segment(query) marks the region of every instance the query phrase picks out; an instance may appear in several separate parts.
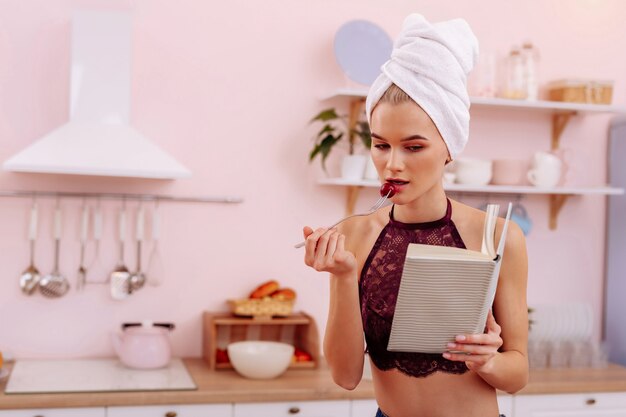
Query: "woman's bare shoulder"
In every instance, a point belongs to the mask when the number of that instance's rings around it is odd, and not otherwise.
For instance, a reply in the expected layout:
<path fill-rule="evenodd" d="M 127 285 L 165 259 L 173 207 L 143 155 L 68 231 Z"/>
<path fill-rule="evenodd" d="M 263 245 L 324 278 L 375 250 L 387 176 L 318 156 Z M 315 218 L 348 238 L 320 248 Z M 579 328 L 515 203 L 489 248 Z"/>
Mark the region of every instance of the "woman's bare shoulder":
<path fill-rule="evenodd" d="M 450 200 L 452 207 L 452 213 L 455 223 L 464 222 L 469 222 L 474 223 L 478 220 L 484 220 L 486 214 L 485 211 L 481 210 L 460 202 L 452 199 Z"/>
<path fill-rule="evenodd" d="M 482 234 L 486 213 L 483 211 L 457 201 L 452 199 L 450 199 L 452 207 L 452 219 L 455 225 L 466 241 L 466 244 L 471 242 L 476 243 L 477 241 L 479 246 L 482 239 Z"/>

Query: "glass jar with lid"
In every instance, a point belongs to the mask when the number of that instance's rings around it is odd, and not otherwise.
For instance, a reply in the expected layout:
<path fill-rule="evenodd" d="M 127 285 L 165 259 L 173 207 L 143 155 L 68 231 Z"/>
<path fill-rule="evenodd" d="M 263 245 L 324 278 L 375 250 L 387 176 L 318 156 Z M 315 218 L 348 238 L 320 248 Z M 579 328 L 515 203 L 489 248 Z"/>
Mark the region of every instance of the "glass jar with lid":
<path fill-rule="evenodd" d="M 529 100 L 537 100 L 539 92 L 538 76 L 539 60 L 540 59 L 538 50 L 530 41 L 526 41 L 522 46 L 521 53 L 523 72 L 523 80 L 526 98 Z"/>
<path fill-rule="evenodd" d="M 504 98 L 517 99 L 522 99 L 526 98 L 526 94 L 524 82 L 524 70 L 522 56 L 519 47 L 513 47 L 506 58 L 506 73 L 505 86 L 503 94 Z"/>

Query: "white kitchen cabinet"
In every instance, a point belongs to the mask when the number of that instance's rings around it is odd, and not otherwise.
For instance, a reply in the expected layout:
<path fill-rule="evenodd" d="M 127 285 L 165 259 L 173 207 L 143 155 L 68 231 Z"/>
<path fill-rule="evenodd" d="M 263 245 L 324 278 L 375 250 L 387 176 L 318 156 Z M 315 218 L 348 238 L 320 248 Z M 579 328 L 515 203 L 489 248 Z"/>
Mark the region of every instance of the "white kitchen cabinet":
<path fill-rule="evenodd" d="M 622 392 L 615 393 L 564 394 L 546 395 L 516 395 L 514 401 L 514 417 L 626 417 L 626 393 Z"/>
<path fill-rule="evenodd" d="M 497 400 L 500 414 L 504 415 L 507 417 L 513 417 L 513 396 L 504 394 L 502 395 L 497 395 Z"/>
<path fill-rule="evenodd" d="M 204 404 L 200 405 L 170 405 L 148 406 L 112 407 L 107 407 L 106 417 L 232 417 L 233 412 L 233 408 L 232 404 Z"/>
<path fill-rule="evenodd" d="M 106 417 L 106 409 L 103 407 L 97 408 L 65 408 L 43 409 L 30 409 L 8 410 L 0 411 L 0 417 Z"/>
<path fill-rule="evenodd" d="M 366 400 L 352 400 L 351 403 L 352 408 L 351 413 L 351 417 L 374 417 L 378 406 L 376 401 L 368 399 Z M 511 395 L 498 395 L 497 398 L 500 413 L 505 415 L 507 417 L 513 417 L 513 400 Z"/>
<path fill-rule="evenodd" d="M 350 417 L 350 400 L 342 400 L 340 401 L 307 401 L 285 402 L 261 403 L 236 403 L 234 406 L 234 412 L 233 417 Z"/>
<path fill-rule="evenodd" d="M 376 412 L 378 407 L 376 400 L 372 399 L 367 399 L 363 400 L 351 400 L 351 417 L 375 417 Z"/>

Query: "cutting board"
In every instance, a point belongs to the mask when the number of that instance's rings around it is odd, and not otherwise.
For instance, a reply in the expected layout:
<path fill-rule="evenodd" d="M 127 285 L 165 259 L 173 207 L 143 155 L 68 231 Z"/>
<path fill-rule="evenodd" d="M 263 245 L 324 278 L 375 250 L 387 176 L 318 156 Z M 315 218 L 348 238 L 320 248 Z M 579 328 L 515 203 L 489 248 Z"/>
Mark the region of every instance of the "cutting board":
<path fill-rule="evenodd" d="M 172 390 L 195 390 L 197 387 L 180 359 L 173 359 L 168 367 L 154 370 L 138 370 L 126 368 L 118 359 L 82 359 L 80 360 L 17 360 L 14 366 L 5 390 L 5 394 L 52 393 L 88 392 L 96 392 L 109 391 L 113 392 L 128 391 Z"/>

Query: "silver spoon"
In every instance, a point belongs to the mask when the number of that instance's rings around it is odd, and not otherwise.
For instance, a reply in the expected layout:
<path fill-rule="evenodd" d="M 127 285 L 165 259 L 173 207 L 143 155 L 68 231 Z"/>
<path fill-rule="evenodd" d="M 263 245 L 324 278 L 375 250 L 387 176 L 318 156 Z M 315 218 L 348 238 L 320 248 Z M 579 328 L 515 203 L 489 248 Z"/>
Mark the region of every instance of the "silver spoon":
<path fill-rule="evenodd" d="M 124 264 L 124 245 L 126 230 L 126 223 L 125 200 L 119 217 L 119 241 L 120 249 L 118 264 L 110 276 L 111 292 L 111 297 L 117 300 L 122 300 L 128 297 L 131 294 L 129 282 L 130 274 L 127 267 Z"/>
<path fill-rule="evenodd" d="M 129 277 L 130 283 L 130 288 L 131 292 L 135 291 L 143 287 L 145 283 L 146 279 L 145 274 L 141 270 L 141 251 L 142 243 L 144 232 L 144 208 L 140 205 L 137 215 L 136 226 L 137 252 L 137 264 L 136 271 Z"/>
<path fill-rule="evenodd" d="M 59 257 L 61 233 L 61 210 L 57 200 L 57 206 L 55 210 L 54 236 L 55 238 L 55 258 L 53 271 L 42 278 L 39 283 L 40 292 L 45 296 L 51 298 L 57 298 L 66 294 L 69 290 L 70 286 L 67 280 L 59 271 Z"/>
<path fill-rule="evenodd" d="M 40 274 L 34 264 L 34 255 L 35 243 L 37 232 L 38 211 L 36 201 L 33 200 L 30 216 L 29 234 L 30 248 L 30 264 L 24 271 L 20 277 L 20 287 L 24 293 L 30 295 L 35 291 L 40 280 Z"/>

